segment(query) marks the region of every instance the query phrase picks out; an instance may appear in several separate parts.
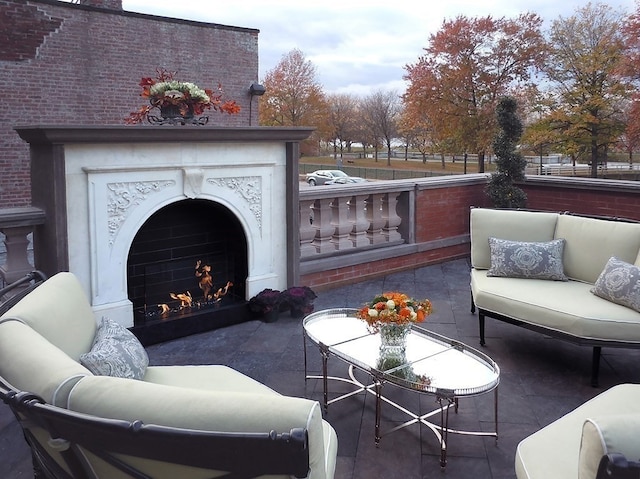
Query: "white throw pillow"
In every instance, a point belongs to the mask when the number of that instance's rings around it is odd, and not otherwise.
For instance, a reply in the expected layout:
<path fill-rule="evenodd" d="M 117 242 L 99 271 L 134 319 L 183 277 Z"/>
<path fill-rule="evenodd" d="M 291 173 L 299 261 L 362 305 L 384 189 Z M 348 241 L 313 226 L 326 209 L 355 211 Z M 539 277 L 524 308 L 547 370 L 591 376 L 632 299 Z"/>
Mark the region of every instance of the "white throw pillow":
<path fill-rule="evenodd" d="M 109 318 L 102 318 L 101 323 L 97 329 L 92 348 L 89 352 L 81 355 L 79 359 L 81 363 L 95 375 L 110 376 L 135 379 L 142 379 L 145 375 L 149 360 L 145 349 L 133 333 Z"/>

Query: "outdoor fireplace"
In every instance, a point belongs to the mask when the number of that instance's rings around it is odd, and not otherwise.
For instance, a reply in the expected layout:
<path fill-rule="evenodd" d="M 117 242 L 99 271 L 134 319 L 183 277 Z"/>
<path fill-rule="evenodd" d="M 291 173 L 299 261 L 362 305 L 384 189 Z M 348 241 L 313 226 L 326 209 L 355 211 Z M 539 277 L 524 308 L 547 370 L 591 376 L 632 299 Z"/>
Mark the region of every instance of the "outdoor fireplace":
<path fill-rule="evenodd" d="M 32 173 L 32 204 L 46 212 L 46 224 L 34 234 L 35 265 L 49 275 L 66 270 L 73 272 L 83 284 L 98 320 L 105 315 L 147 338 L 147 344 L 248 319 L 246 301 L 264 288 L 283 289 L 297 282 L 299 246 L 298 209 L 298 142 L 311 134 L 308 128 L 257 128 L 92 126 L 88 127 L 16 127 L 18 134 L 31 145 Z M 201 288 L 211 284 L 207 293 Z M 211 313 L 220 315 L 212 321 Z"/>

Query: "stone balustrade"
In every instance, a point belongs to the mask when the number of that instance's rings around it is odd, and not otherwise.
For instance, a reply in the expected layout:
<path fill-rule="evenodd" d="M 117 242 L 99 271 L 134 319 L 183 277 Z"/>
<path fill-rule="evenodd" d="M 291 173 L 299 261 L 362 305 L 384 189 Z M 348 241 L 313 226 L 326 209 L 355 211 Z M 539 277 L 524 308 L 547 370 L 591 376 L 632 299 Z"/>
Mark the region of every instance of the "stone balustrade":
<path fill-rule="evenodd" d="M 487 176 L 482 175 L 464 175 L 457 177 L 372 182 L 356 184 L 309 187 L 301 183 L 298 200 L 299 228 L 299 270 L 294 282 L 315 286 L 366 277 L 382 270 L 402 269 L 424 263 L 442 261 L 468 253 L 468 210 L 470 206 L 487 206 L 484 191 Z M 523 185 L 528 197 L 528 207 L 537 209 L 629 218 L 640 220 L 640 182 L 535 176 L 528 178 Z M 19 278 L 32 269 L 29 234 L 46 221 L 44 213 L 38 208 L 0 209 L 0 277 L 7 283 Z M 36 251 L 35 257 L 45 257 L 56 252 Z"/>
<path fill-rule="evenodd" d="M 409 218 L 398 213 L 398 202 L 407 202 L 409 193 L 414 188 L 410 183 L 401 188 L 388 182 L 372 183 L 310 187 L 301 187 L 299 203 L 300 225 L 300 254 L 301 260 L 337 254 L 342 254 L 374 248 L 402 244 L 410 239 L 403 236 L 400 231 L 401 225 L 408 222 Z M 401 210 L 408 211 L 408 207 Z"/>

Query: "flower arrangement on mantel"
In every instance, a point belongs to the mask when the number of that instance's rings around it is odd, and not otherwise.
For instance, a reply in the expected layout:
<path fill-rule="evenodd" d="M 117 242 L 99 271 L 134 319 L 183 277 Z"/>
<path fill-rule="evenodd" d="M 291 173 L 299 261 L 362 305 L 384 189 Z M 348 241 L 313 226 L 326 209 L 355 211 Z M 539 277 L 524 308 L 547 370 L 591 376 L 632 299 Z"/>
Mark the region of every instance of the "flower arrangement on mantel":
<path fill-rule="evenodd" d="M 403 293 L 397 292 L 388 292 L 374 298 L 371 302 L 365 305 L 357 312 L 356 316 L 365 321 L 372 331 L 377 332 L 381 324 L 392 324 L 401 325 L 424 322 L 427 316 L 431 314 L 432 310 L 432 305 L 431 301 L 427 299 L 421 300 L 416 300 Z"/>
<path fill-rule="evenodd" d="M 173 108 L 184 117 L 190 117 L 203 114 L 205 110 L 210 109 L 223 113 L 236 114 L 240 112 L 240 108 L 234 100 L 224 100 L 222 86 L 218 85 L 217 93 L 207 89 L 202 89 L 193 83 L 174 79 L 177 72 L 172 72 L 162 69 L 157 69 L 157 78 L 143 77 L 139 84 L 143 90 L 140 94 L 141 97 L 148 99 L 149 104 L 130 114 L 124 121 L 128 124 L 137 124 L 146 119 L 151 120 L 150 112 L 155 108 L 162 109 Z"/>
<path fill-rule="evenodd" d="M 281 310 L 290 310 L 293 316 L 310 314 L 314 309 L 313 301 L 318 297 L 312 289 L 307 286 L 293 286 L 282 292 L 281 299 Z"/>

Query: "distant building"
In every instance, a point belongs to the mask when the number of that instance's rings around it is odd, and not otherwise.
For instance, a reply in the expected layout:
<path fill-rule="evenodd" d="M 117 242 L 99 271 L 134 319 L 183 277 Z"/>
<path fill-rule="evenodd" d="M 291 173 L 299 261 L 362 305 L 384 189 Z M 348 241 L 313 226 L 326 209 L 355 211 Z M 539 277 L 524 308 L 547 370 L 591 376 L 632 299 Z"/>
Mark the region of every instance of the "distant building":
<path fill-rule="evenodd" d="M 53 0 L 0 0 L 0 78 L 2 82 L 2 106 L 0 110 L 0 209 L 30 205 L 30 170 L 28 145 L 20 139 L 13 129 L 17 125 L 54 125 L 123 124 L 128 114 L 142 106 L 139 83 L 143 76 L 154 77 L 157 67 L 177 72 L 180 79 L 191 81 L 204 88 L 215 88 L 222 83 L 226 97 L 236 100 L 242 109 L 241 114 L 232 116 L 209 112 L 209 124 L 234 127 L 257 125 L 257 98 L 250 95 L 249 86 L 258 81 L 258 30 L 155 16 L 124 11 L 121 0 L 77 0 L 72 3 Z"/>

